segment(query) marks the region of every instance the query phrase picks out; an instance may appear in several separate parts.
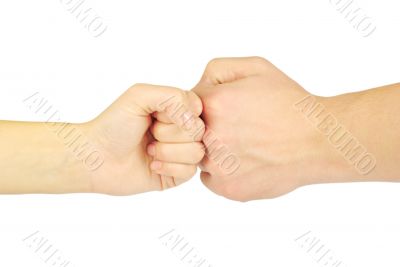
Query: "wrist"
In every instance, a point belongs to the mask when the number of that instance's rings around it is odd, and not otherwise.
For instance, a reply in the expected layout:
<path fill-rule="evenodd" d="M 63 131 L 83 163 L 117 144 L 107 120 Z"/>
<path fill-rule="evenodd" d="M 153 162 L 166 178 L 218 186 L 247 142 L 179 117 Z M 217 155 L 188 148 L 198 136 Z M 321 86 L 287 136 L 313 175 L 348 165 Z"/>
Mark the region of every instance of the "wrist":
<path fill-rule="evenodd" d="M 68 142 L 64 139 L 64 148 L 66 155 L 64 173 L 68 178 L 71 184 L 71 191 L 82 193 L 95 193 L 93 187 L 93 178 L 97 170 L 101 168 L 103 162 L 103 158 L 98 146 L 95 142 L 91 134 L 91 128 L 90 123 L 81 123 L 79 124 L 70 124 L 68 131 L 71 131 L 71 135 L 68 139 Z"/>
<path fill-rule="evenodd" d="M 375 159 L 368 151 L 364 143 L 364 136 L 360 136 L 355 125 L 360 101 L 362 94 L 349 94 L 330 97 L 314 97 L 314 101 L 313 106 L 315 110 L 307 118 L 309 122 L 315 130 L 316 134 L 312 141 L 317 152 L 314 161 L 318 167 L 314 169 L 310 179 L 306 183 L 319 183 L 342 182 L 366 180 L 369 174 L 375 167 Z"/>

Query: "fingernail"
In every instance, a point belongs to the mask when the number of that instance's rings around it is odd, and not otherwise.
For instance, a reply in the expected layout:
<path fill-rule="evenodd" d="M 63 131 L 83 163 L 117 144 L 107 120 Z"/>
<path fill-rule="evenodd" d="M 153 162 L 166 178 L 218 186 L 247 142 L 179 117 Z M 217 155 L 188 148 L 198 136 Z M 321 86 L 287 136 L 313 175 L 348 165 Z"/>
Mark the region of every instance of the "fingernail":
<path fill-rule="evenodd" d="M 149 144 L 147 148 L 147 153 L 151 156 L 155 156 L 155 144 L 151 143 L 153 144 Z"/>
<path fill-rule="evenodd" d="M 190 130 L 193 127 L 194 123 L 195 119 L 194 121 L 194 116 L 192 112 L 189 111 L 185 112 L 182 116 L 183 122 L 183 126 L 186 130 Z"/>
<path fill-rule="evenodd" d="M 154 170 L 159 170 L 161 168 L 162 164 L 160 161 L 153 161 L 152 163 L 151 161 L 150 168 L 151 170 L 156 171 Z"/>

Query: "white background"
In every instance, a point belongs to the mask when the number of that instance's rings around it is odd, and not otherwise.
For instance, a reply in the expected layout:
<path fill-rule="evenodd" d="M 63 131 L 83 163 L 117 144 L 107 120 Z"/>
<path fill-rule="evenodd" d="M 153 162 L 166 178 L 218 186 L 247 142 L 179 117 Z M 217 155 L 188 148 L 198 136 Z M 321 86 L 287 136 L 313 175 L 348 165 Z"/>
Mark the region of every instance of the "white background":
<path fill-rule="evenodd" d="M 267 58 L 312 93 L 323 95 L 332 95 L 399 82 L 400 42 L 399 2 L 394 0 L 358 0 L 357 5 L 374 20 L 376 31 L 365 39 L 335 8 L 329 0 L 230 1 L 184 1 L 172 0 L 122 1 L 86 0 L 85 5 L 94 9 L 103 19 L 108 28 L 100 37 L 94 38 L 59 0 L 33 1 L 3 1 L 0 5 L 0 120 L 41 120 L 24 105 L 22 100 L 37 91 L 48 98 L 61 113 L 65 121 L 82 122 L 95 117 L 132 84 L 140 82 L 168 85 L 189 89 L 197 82 L 207 62 L 214 57 L 259 55 Z M 309 231 L 323 243 L 344 266 L 399 266 L 400 185 L 387 183 L 318 185 L 302 188 L 278 199 L 241 203 L 233 202 L 213 194 L 204 187 L 197 174 L 190 182 L 172 190 L 127 197 L 114 197 L 89 194 L 0 196 L 0 266 L 50 266 L 22 240 L 37 230 L 72 263 L 68 266 L 194 266 L 180 259 L 181 255 L 164 244 L 158 237 L 173 229 L 187 240 L 193 248 L 213 266 L 323 266 L 294 239 Z"/>

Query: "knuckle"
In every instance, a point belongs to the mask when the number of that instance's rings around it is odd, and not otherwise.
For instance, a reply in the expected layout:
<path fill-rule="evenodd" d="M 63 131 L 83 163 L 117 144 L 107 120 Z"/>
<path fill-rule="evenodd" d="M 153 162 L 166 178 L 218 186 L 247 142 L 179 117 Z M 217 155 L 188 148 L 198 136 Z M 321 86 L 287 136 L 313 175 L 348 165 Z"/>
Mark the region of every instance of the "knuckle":
<path fill-rule="evenodd" d="M 247 200 L 243 195 L 240 188 L 239 189 L 236 185 L 229 183 L 223 187 L 223 196 L 231 200 L 243 202 L 246 202 Z"/>
<path fill-rule="evenodd" d="M 215 58 L 211 59 L 208 63 L 206 67 L 206 69 L 212 69 L 222 61 L 220 60 L 224 60 L 221 58 Z"/>
<path fill-rule="evenodd" d="M 209 173 L 211 172 L 211 168 L 212 166 L 209 159 L 208 158 L 206 154 L 205 153 L 205 158 L 204 156 L 200 163 L 198 163 L 201 170 L 204 171 L 208 172 Z"/>
<path fill-rule="evenodd" d="M 178 104 L 183 105 L 187 99 L 188 96 L 186 95 L 188 94 L 187 91 L 179 89 L 177 89 L 176 98 L 176 100 L 180 103 Z"/>
<path fill-rule="evenodd" d="M 160 126 L 161 126 L 158 122 L 154 122 L 150 129 L 150 130 L 154 138 L 159 141 L 161 139 L 162 133 L 161 135 L 162 130 Z"/>
<path fill-rule="evenodd" d="M 202 102 L 200 98 L 197 94 L 192 91 L 186 91 L 187 97 L 192 100 L 191 105 L 192 105 L 191 107 L 195 115 L 195 116 L 199 116 L 202 112 L 203 111 L 203 107 Z"/>
<path fill-rule="evenodd" d="M 207 63 L 205 70 L 205 74 L 208 75 L 212 74 L 213 72 L 217 70 L 221 63 L 222 62 L 223 62 L 227 59 L 223 58 L 215 58 L 211 60 Z"/>
<path fill-rule="evenodd" d="M 264 70 L 266 70 L 271 64 L 268 60 L 262 57 L 258 56 L 252 56 L 254 57 L 250 57 L 251 62 L 255 65 Z"/>
<path fill-rule="evenodd" d="M 168 156 L 168 152 L 167 154 L 166 148 L 165 146 L 158 142 L 156 142 L 155 145 L 155 157 L 158 159 L 166 159 Z"/>
<path fill-rule="evenodd" d="M 189 170 L 190 168 L 189 173 L 190 173 L 190 177 L 192 177 L 196 174 L 197 170 L 197 166 L 195 165 L 190 165 Z"/>
<path fill-rule="evenodd" d="M 205 185 L 209 188 L 216 194 L 229 199 L 234 200 L 235 196 L 235 195 L 230 187 L 228 182 L 221 182 L 223 178 L 217 175 L 211 175 L 209 178 L 215 181 L 214 183 L 210 185 L 211 184 Z"/>
<path fill-rule="evenodd" d="M 171 130 L 168 125 L 161 123 L 159 123 L 157 129 L 157 137 L 159 141 L 167 141 L 167 140 L 171 139 Z"/>
<path fill-rule="evenodd" d="M 167 162 L 163 161 L 162 164 L 162 165 L 161 169 L 159 173 L 160 173 L 164 174 L 162 175 L 173 176 L 173 174 L 177 172 L 176 168 L 177 167 Z"/>
<path fill-rule="evenodd" d="M 185 169 L 182 172 L 182 179 L 189 179 L 195 175 L 197 171 L 197 166 L 195 165 L 187 165 L 183 167 Z"/>
<path fill-rule="evenodd" d="M 210 92 L 203 100 L 204 104 L 205 105 L 207 109 L 205 113 L 208 114 L 221 113 L 228 108 L 231 108 L 233 105 L 233 100 L 238 98 L 237 97 L 237 96 L 233 94 L 230 90 L 226 90 L 222 88 L 218 90 L 214 90 L 211 94 Z"/>
<path fill-rule="evenodd" d="M 187 94 L 185 90 L 176 89 L 174 93 L 168 100 L 168 104 L 164 106 L 163 112 L 172 120 L 176 120 L 181 114 L 182 113 L 182 109 L 187 98 L 186 94 Z"/>
<path fill-rule="evenodd" d="M 148 84 L 142 83 L 135 83 L 135 84 L 131 86 L 128 90 L 128 91 L 133 92 L 133 93 L 138 91 L 139 90 L 143 89 L 144 87 L 148 86 Z"/>
<path fill-rule="evenodd" d="M 256 63 L 264 64 L 268 62 L 266 59 L 260 56 L 252 56 L 251 58 L 250 56 L 250 60 L 251 60 Z"/>
<path fill-rule="evenodd" d="M 205 131 L 205 124 L 203 120 L 201 119 L 197 119 L 195 125 L 196 126 L 192 128 L 194 129 L 190 134 L 190 135 L 194 141 L 198 142 L 201 141 L 204 135 Z"/>
<path fill-rule="evenodd" d="M 193 159 L 194 163 L 199 163 L 203 158 L 205 154 L 205 149 L 203 144 L 199 142 L 195 143 L 195 149 L 193 155 Z"/>
<path fill-rule="evenodd" d="M 169 114 L 171 120 L 172 120 L 181 127 L 183 126 L 184 118 L 184 113 L 189 111 L 189 108 L 187 104 L 188 102 L 189 97 L 188 96 L 188 92 L 183 90 L 179 90 L 177 93 L 176 100 L 175 98 L 176 103 L 172 106 L 172 108 L 166 113 Z"/>
<path fill-rule="evenodd" d="M 221 108 L 222 104 L 221 102 L 222 98 L 221 90 L 215 90 L 215 92 L 211 93 L 204 97 L 203 98 L 204 105 L 206 106 L 206 112 L 205 112 L 207 115 L 213 112 L 217 111 Z"/>

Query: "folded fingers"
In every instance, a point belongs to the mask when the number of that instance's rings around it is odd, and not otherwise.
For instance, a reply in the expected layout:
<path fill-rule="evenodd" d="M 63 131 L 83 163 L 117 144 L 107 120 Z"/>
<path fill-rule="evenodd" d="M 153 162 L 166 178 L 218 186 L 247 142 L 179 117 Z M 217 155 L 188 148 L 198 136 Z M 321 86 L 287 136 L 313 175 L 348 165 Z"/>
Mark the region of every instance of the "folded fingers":
<path fill-rule="evenodd" d="M 172 124 L 155 121 L 150 129 L 152 134 L 155 139 L 161 142 L 170 143 L 181 143 L 196 142 L 201 141 L 205 131 L 205 126 L 203 121 L 199 118 L 195 118 L 192 125 L 191 124 L 190 130 L 176 124 Z"/>
<path fill-rule="evenodd" d="M 201 142 L 181 143 L 170 143 L 154 142 L 149 144 L 147 148 L 147 153 L 155 159 L 153 160 L 182 164 L 197 164 L 203 159 L 205 151 L 204 146 Z"/>

